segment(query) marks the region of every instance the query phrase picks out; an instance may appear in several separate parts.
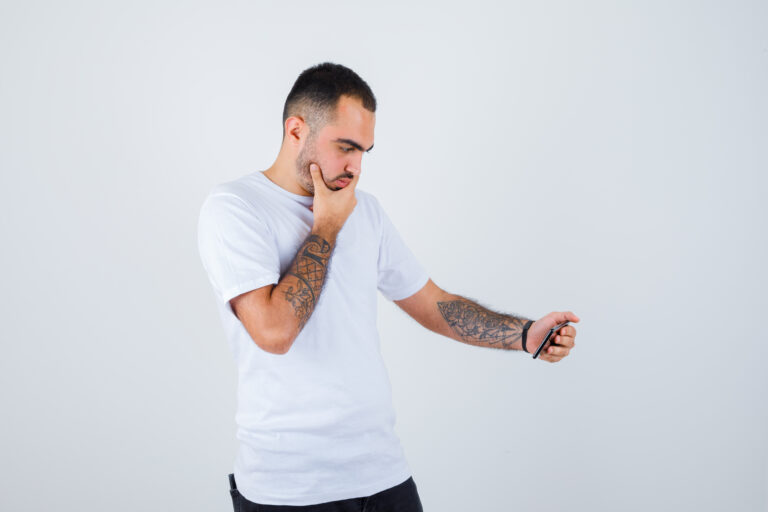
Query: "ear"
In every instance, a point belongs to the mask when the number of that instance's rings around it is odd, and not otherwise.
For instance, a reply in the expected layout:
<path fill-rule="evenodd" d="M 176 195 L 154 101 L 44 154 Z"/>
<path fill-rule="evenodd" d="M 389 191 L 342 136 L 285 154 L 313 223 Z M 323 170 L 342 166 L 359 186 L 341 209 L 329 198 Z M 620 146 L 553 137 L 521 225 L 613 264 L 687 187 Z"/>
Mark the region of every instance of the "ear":
<path fill-rule="evenodd" d="M 289 143 L 297 146 L 303 139 L 307 137 L 309 128 L 304 119 L 299 116 L 291 116 L 285 120 L 285 130 Z"/>

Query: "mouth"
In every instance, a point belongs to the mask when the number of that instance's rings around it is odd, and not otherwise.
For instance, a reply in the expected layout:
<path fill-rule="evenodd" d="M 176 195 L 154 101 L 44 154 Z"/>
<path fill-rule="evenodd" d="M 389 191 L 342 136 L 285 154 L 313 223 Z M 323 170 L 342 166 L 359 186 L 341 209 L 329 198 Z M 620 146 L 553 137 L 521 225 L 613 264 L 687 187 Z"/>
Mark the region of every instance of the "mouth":
<path fill-rule="evenodd" d="M 346 178 L 343 178 L 336 180 L 336 183 L 340 185 L 342 187 L 346 187 L 344 186 L 348 185 L 351 180 Z"/>

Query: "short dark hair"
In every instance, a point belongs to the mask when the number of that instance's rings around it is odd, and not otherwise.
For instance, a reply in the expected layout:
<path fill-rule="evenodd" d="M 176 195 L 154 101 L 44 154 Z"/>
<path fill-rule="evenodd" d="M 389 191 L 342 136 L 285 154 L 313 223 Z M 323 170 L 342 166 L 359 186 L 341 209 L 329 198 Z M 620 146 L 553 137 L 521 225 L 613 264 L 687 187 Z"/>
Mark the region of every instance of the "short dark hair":
<path fill-rule="evenodd" d="M 310 127 L 310 136 L 314 136 L 326 124 L 333 121 L 339 98 L 343 95 L 348 95 L 359 99 L 362 103 L 364 108 L 372 112 L 376 112 L 376 99 L 372 91 L 366 82 L 352 70 L 342 65 L 329 62 L 325 62 L 306 69 L 299 75 L 287 97 L 284 106 L 282 119 L 283 127 L 283 139 L 285 135 L 285 121 L 292 116 L 301 116 Z"/>

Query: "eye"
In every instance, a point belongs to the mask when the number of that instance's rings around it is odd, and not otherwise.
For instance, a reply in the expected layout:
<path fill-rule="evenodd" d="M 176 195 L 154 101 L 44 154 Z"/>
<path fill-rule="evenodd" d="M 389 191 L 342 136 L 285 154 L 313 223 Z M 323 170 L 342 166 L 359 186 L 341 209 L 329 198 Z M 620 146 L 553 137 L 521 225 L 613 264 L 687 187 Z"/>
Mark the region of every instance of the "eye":
<path fill-rule="evenodd" d="M 350 147 L 341 147 L 342 151 L 346 153 L 354 150 L 356 148 Z"/>

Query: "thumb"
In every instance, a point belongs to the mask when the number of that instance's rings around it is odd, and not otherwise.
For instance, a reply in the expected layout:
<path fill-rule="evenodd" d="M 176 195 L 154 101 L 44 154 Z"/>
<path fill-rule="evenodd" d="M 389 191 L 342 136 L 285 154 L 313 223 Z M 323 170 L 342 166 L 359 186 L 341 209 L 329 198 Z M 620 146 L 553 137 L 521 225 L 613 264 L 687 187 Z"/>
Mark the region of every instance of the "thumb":
<path fill-rule="evenodd" d="M 309 167 L 310 174 L 313 180 L 313 182 L 316 182 L 317 178 L 317 174 L 318 168 L 317 164 L 313 163 L 311 163 Z"/>
<path fill-rule="evenodd" d="M 579 322 L 580 319 L 571 311 L 564 312 L 554 312 L 548 315 L 547 328 L 552 328 L 562 323 L 569 322 Z"/>
<path fill-rule="evenodd" d="M 569 311 L 563 313 L 563 319 L 561 323 L 565 321 L 575 322 L 579 322 L 580 318 L 573 313 L 573 312 Z"/>
<path fill-rule="evenodd" d="M 310 163 L 310 172 L 313 182 L 315 195 L 319 194 L 324 189 L 328 188 L 324 181 L 320 170 L 318 165 L 314 163 Z"/>

